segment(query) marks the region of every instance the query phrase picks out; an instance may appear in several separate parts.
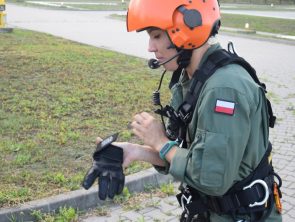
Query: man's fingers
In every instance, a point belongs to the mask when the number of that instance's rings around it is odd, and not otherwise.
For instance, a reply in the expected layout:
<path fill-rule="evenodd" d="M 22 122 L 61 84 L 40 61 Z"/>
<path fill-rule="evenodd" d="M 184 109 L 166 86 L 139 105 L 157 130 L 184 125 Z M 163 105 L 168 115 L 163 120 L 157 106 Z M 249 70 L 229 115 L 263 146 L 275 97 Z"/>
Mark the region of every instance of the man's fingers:
<path fill-rule="evenodd" d="M 142 112 L 141 115 L 142 118 L 144 119 L 148 119 L 152 117 L 153 117 L 153 116 L 146 112 Z"/>
<path fill-rule="evenodd" d="M 119 184 L 119 180 L 118 182 L 117 178 L 112 178 L 110 184 L 108 193 L 108 197 L 111 199 L 113 199 L 115 195 L 117 192 L 117 191 Z"/>
<path fill-rule="evenodd" d="M 96 140 L 96 144 L 98 144 L 103 141 L 103 139 L 99 137 L 97 137 Z"/>
<path fill-rule="evenodd" d="M 138 130 L 140 129 L 133 128 L 132 131 L 135 135 L 141 139 L 143 138 L 142 135 L 142 131 Z"/>
<path fill-rule="evenodd" d="M 88 190 L 93 184 L 95 180 L 98 176 L 99 172 L 98 172 L 97 168 L 91 167 L 90 169 L 85 176 L 82 184 L 83 187 Z"/>
<path fill-rule="evenodd" d="M 109 188 L 109 192 L 108 197 L 112 199 L 116 194 L 120 194 L 123 190 L 125 179 L 125 177 L 123 173 L 119 172 L 112 172 L 111 175 L 111 180 Z"/>
<path fill-rule="evenodd" d="M 123 173 L 119 179 L 119 184 L 118 185 L 116 194 L 118 194 L 122 193 L 124 187 L 125 181 L 125 177 Z"/>
<path fill-rule="evenodd" d="M 140 114 L 136 114 L 133 118 L 134 122 L 138 122 L 136 123 L 141 124 L 145 119 L 145 118 L 142 114 L 141 112 Z"/>
<path fill-rule="evenodd" d="M 103 172 L 103 175 L 99 177 L 99 199 L 104 200 L 106 199 L 108 193 L 110 180 L 110 176 L 109 173 L 105 172 L 104 174 Z"/>

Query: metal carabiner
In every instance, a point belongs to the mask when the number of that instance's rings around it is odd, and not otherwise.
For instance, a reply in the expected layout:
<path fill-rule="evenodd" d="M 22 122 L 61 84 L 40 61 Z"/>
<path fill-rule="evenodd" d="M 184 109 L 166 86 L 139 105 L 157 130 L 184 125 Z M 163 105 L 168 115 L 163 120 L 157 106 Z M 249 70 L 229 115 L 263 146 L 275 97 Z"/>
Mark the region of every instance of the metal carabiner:
<path fill-rule="evenodd" d="M 245 190 L 251 188 L 253 185 L 258 184 L 262 185 L 265 190 L 265 196 L 263 200 L 259 202 L 254 202 L 253 204 L 249 204 L 249 207 L 252 207 L 264 205 L 267 201 L 269 196 L 269 190 L 267 185 L 266 182 L 260 179 L 254 181 L 249 185 L 244 187 L 243 190 Z"/>

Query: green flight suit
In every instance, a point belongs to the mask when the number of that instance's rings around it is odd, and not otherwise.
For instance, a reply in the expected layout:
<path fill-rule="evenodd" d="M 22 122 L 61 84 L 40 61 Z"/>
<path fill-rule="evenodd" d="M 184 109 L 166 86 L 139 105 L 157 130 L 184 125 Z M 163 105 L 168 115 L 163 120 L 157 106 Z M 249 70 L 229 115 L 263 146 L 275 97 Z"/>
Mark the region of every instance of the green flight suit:
<path fill-rule="evenodd" d="M 263 91 L 254 81 L 244 68 L 235 64 L 230 64 L 219 69 L 209 78 L 202 88 L 192 120 L 189 125 L 187 135 L 188 149 L 178 148 L 175 155 L 170 164 L 166 169 L 175 178 L 187 184 L 201 192 L 208 195 L 219 196 L 224 194 L 236 182 L 241 180 L 249 175 L 256 167 L 262 158 L 267 148 L 269 135 L 268 116 L 266 101 Z M 176 110 L 183 101 L 183 99 L 190 85 L 190 81 L 187 75 L 183 74 L 179 82 L 172 87 L 172 95 L 171 104 Z M 211 211 L 211 222 L 233 221 L 230 216 L 219 216 Z M 221 48 L 219 44 L 215 44 L 208 49 L 201 61 L 201 65 L 211 53 L 216 50 Z M 271 215 L 266 221 L 281 221 L 281 215 L 275 212 L 275 206 Z M 221 108 L 229 108 L 224 106 L 230 105 L 229 110 L 217 109 L 221 102 Z"/>

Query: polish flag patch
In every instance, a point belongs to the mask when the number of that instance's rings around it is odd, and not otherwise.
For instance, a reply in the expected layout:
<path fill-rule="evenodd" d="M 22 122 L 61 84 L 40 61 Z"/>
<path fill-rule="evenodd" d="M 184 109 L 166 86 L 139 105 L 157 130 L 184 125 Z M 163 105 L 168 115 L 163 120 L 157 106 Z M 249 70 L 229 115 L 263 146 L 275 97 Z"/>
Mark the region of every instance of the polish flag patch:
<path fill-rule="evenodd" d="M 226 114 L 229 115 L 233 115 L 234 113 L 235 107 L 235 103 L 233 102 L 226 101 L 217 99 L 215 108 L 215 112 L 220 113 Z"/>

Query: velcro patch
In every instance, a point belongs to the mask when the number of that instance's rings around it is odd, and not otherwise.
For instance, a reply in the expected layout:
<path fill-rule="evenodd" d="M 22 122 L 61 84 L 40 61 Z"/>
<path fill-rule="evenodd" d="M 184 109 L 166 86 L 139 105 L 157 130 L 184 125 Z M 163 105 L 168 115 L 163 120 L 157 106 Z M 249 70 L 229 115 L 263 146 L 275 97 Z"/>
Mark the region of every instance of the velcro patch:
<path fill-rule="evenodd" d="M 217 98 L 216 103 L 214 111 L 218 113 L 221 113 L 229 115 L 233 115 L 234 113 L 235 108 L 235 104 L 234 102 L 224 101 L 226 100 L 221 100 L 218 99 Z"/>

